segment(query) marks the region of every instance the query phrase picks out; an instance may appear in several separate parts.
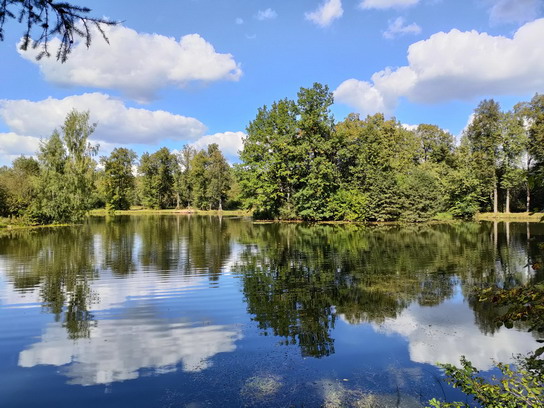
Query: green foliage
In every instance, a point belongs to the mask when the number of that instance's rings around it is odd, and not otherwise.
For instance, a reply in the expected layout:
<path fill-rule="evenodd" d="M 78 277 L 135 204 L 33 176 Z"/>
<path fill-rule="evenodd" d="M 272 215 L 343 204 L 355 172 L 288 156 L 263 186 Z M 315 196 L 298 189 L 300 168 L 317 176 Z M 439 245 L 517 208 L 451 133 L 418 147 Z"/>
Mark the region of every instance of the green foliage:
<path fill-rule="evenodd" d="M 209 144 L 207 153 L 208 157 L 207 178 L 210 182 L 207 186 L 207 197 L 210 209 L 217 209 L 221 211 L 223 208 L 223 203 L 227 200 L 227 195 L 230 189 L 231 180 L 230 167 L 220 150 L 218 144 Z"/>
<path fill-rule="evenodd" d="M 34 199 L 36 192 L 36 180 L 40 172 L 39 164 L 35 159 L 22 156 L 13 161 L 11 168 L 4 167 L 0 169 L 0 216 L 9 217 L 24 217 L 28 208 Z"/>
<path fill-rule="evenodd" d="M 196 150 L 190 145 L 185 145 L 179 153 L 177 159 L 179 167 L 179 170 L 176 175 L 175 179 L 176 207 L 178 207 L 182 204 L 186 207 L 191 206 L 192 196 L 192 192 L 193 186 L 191 182 L 190 177 L 192 166 L 192 162 L 196 154 Z"/>
<path fill-rule="evenodd" d="M 449 364 L 440 365 L 444 370 L 450 384 L 467 394 L 484 407 L 503 408 L 534 407 L 541 407 L 544 394 L 544 378 L 542 373 L 536 372 L 526 367 L 523 360 L 512 366 L 501 363 L 496 364 L 502 375 L 501 377 L 493 377 L 490 381 L 478 375 L 479 371 L 468 361 L 463 357 L 460 368 Z M 451 408 L 470 407 L 471 405 L 459 402 L 445 403 L 434 399 L 429 402 L 431 407 L 438 408 Z"/>
<path fill-rule="evenodd" d="M 115 148 L 112 152 L 109 157 L 102 157 L 101 161 L 104 167 L 104 191 L 107 210 L 125 210 L 130 208 L 133 193 L 135 185 L 135 179 L 132 168 L 135 163 L 137 155 L 134 151 L 124 148 Z"/>
<path fill-rule="evenodd" d="M 97 154 L 98 146 L 91 145 L 88 141 L 89 136 L 94 132 L 95 124 L 89 124 L 89 113 L 73 110 L 68 114 L 60 133 L 55 131 L 49 139 L 41 145 L 38 155 L 38 160 L 40 164 L 40 172 L 36 188 L 36 198 L 26 212 L 33 222 L 44 224 L 81 222 L 87 212 L 91 209 L 94 185 L 94 173 L 96 164 L 92 157 Z"/>
<path fill-rule="evenodd" d="M 138 170 L 142 177 L 140 189 L 141 201 L 145 207 L 157 209 L 172 207 L 174 203 L 174 181 L 177 170 L 177 159 L 175 155 L 171 153 L 168 148 L 164 147 L 152 154 L 144 153 L 141 158 Z"/>

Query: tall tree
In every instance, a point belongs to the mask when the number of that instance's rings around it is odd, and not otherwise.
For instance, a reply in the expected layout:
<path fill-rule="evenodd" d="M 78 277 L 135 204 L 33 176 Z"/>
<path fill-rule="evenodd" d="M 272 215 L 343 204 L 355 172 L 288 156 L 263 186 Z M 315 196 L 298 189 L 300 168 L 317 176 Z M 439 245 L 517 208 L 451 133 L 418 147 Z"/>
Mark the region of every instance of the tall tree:
<path fill-rule="evenodd" d="M 481 192 L 483 196 L 492 195 L 493 210 L 494 214 L 498 212 L 498 192 L 499 182 L 497 173 L 499 158 L 499 149 L 502 141 L 501 116 L 501 112 L 499 104 L 493 100 L 484 100 L 478 106 L 475 111 L 473 120 L 468 127 L 465 134 L 470 144 L 472 154 L 478 176 L 481 181 Z"/>
<path fill-rule="evenodd" d="M 521 159 L 522 155 L 526 149 L 527 143 L 523 126 L 523 123 L 517 115 L 513 112 L 507 112 L 502 115 L 501 121 L 502 127 L 501 160 L 500 166 L 501 178 L 500 185 L 505 191 L 505 212 L 510 213 L 511 189 L 520 185 L 523 181 L 524 175 L 526 178 L 526 174 L 521 167 Z"/>
<path fill-rule="evenodd" d="M 337 149 L 335 135 L 335 124 L 330 108 L 334 101 L 333 96 L 326 85 L 315 83 L 312 88 L 301 88 L 298 94 L 297 106 L 300 115 L 298 120 L 299 134 L 295 141 L 299 141 L 299 158 L 301 166 L 299 176 L 299 188 L 295 195 L 297 212 L 303 219 L 331 219 L 330 199 L 336 193 L 338 176 L 334 162 L 334 158 Z"/>
<path fill-rule="evenodd" d="M 272 104 L 271 109 L 265 106 L 259 109 L 256 118 L 247 126 L 247 136 L 244 142 L 244 147 L 240 155 L 242 163 L 239 168 L 240 185 L 246 207 L 253 209 L 256 217 L 265 218 L 296 218 L 294 201 L 293 197 L 297 187 L 302 164 L 298 144 L 299 129 L 297 121 L 298 109 L 294 101 L 284 99 Z"/>
<path fill-rule="evenodd" d="M 109 157 L 102 157 L 101 161 L 104 166 L 104 183 L 106 206 L 107 210 L 125 210 L 130 208 L 132 196 L 135 185 L 135 177 L 132 169 L 135 163 L 137 156 L 135 152 L 129 149 L 123 148 L 115 148 L 112 152 Z"/>
<path fill-rule="evenodd" d="M 196 153 L 191 163 L 189 175 L 189 180 L 192 187 L 192 194 L 191 203 L 193 207 L 200 209 L 209 209 L 209 203 L 207 195 L 207 187 L 209 183 L 207 170 L 209 159 L 207 152 L 203 150 Z"/>
<path fill-rule="evenodd" d="M 31 216 L 38 222 L 45 223 L 79 222 L 91 208 L 92 202 L 93 181 L 96 162 L 92 159 L 98 153 L 98 146 L 91 145 L 88 140 L 97 125 L 89 123 L 89 112 L 80 112 L 73 110 L 68 114 L 60 133 L 55 131 L 49 139 L 41 145 L 38 155 L 41 170 L 37 190 L 37 197 L 30 209 Z"/>
<path fill-rule="evenodd" d="M 178 208 L 182 202 L 185 207 L 189 207 L 191 203 L 192 193 L 192 185 L 190 182 L 189 176 L 191 171 L 191 164 L 193 159 L 196 154 L 196 149 L 189 145 L 185 145 L 177 155 L 177 159 L 179 167 L 179 171 L 176 176 L 175 182 L 176 200 L 176 205 Z"/>
<path fill-rule="evenodd" d="M 170 207 L 174 205 L 174 180 L 177 169 L 177 159 L 175 155 L 170 152 L 168 148 L 164 147 L 152 154 L 144 153 L 141 158 L 138 171 L 142 175 L 141 196 L 142 203 L 145 207 L 158 209 Z"/>
<path fill-rule="evenodd" d="M 231 179 L 230 174 L 230 167 L 220 150 L 218 144 L 210 144 L 207 151 L 208 159 L 207 178 L 209 183 L 207 187 L 207 194 L 211 208 L 215 208 L 222 212 L 224 202 L 227 197 L 228 192 L 230 188 Z"/>

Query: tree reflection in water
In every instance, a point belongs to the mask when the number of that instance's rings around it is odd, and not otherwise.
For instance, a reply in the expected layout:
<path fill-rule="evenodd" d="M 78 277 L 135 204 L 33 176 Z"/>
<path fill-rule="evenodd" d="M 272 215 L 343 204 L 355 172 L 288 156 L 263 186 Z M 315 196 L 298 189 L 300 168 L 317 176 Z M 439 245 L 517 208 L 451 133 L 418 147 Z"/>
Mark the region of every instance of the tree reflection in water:
<path fill-rule="evenodd" d="M 428 307 L 436 306 L 451 298 L 459 286 L 473 310 L 477 324 L 483 332 L 494 333 L 495 311 L 478 303 L 471 295 L 472 288 L 494 283 L 510 286 L 543 279 L 530 265 L 542 264 L 542 227 L 538 225 L 512 224 L 495 226 L 491 223 L 462 223 L 429 225 L 389 226 L 279 224 L 254 224 L 246 220 L 215 217 L 157 216 L 117 217 L 105 220 L 91 219 L 85 226 L 4 233 L 0 238 L 0 257 L 5 260 L 7 278 L 19 294 L 38 294 L 44 309 L 60 321 L 71 339 L 88 338 L 96 323 L 93 311 L 103 309 L 107 303 L 104 289 L 94 284 L 107 275 L 127 280 L 136 272 L 154 274 L 159 282 L 169 276 L 201 277 L 215 283 L 223 272 L 234 272 L 240 276 L 248 312 L 257 323 L 262 333 L 282 337 L 284 344 L 297 344 L 304 356 L 321 357 L 335 353 L 333 331 L 339 316 L 353 324 L 364 322 L 380 323 L 396 317 L 412 304 Z"/>

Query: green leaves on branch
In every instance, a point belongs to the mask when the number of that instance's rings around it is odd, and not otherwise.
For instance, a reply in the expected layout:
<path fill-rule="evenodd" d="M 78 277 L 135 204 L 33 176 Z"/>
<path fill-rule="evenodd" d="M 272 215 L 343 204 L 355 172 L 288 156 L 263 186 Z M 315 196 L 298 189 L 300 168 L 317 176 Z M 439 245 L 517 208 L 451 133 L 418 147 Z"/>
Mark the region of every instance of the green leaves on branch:
<path fill-rule="evenodd" d="M 450 384 L 467 394 L 484 407 L 503 408 L 534 407 L 542 407 L 542 401 L 544 397 L 544 378 L 542 373 L 527 368 L 523 360 L 512 366 L 501 363 L 495 364 L 501 373 L 501 377 L 493 377 L 490 381 L 479 375 L 479 371 L 467 360 L 463 356 L 460 368 L 448 364 L 440 365 L 444 370 Z M 467 403 L 456 402 L 450 403 L 440 402 L 436 398 L 428 402 L 432 408 L 451 408 L 472 407 Z"/>

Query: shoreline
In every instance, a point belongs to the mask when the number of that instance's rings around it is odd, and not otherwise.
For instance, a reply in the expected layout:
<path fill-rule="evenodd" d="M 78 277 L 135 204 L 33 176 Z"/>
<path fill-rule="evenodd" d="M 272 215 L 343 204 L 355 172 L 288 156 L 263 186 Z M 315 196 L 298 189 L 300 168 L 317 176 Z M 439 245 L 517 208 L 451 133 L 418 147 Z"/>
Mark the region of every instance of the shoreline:
<path fill-rule="evenodd" d="M 474 220 L 477 221 L 489 221 L 508 222 L 506 221 L 515 222 L 532 222 L 539 223 L 544 222 L 544 212 L 524 212 L 522 213 L 479 213 L 475 215 Z"/>

